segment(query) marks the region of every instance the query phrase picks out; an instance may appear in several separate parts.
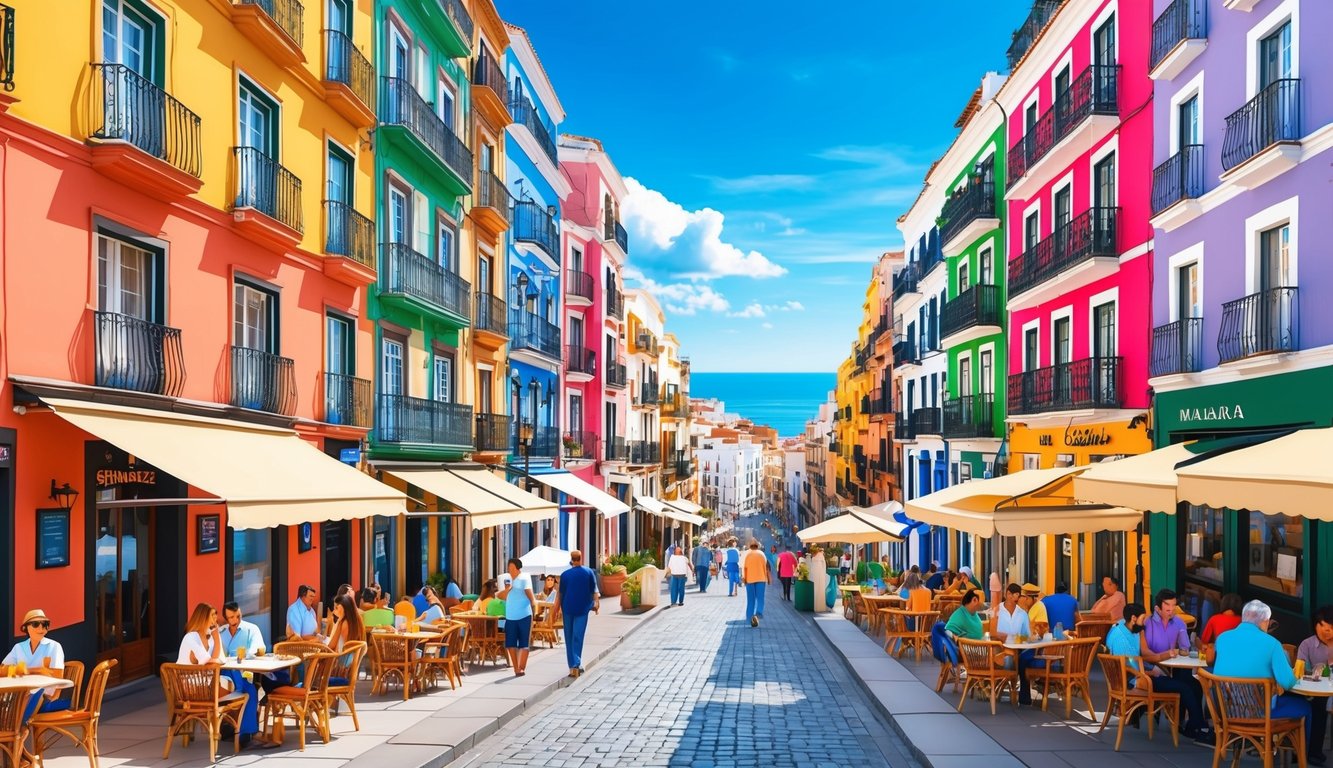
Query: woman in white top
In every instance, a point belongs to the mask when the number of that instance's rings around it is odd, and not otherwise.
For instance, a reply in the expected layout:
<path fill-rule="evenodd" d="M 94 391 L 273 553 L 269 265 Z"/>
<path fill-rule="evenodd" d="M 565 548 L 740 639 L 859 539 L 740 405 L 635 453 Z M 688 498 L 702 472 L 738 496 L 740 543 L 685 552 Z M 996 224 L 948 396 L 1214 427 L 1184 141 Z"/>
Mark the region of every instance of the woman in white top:
<path fill-rule="evenodd" d="M 186 631 L 179 648 L 177 663 L 188 665 L 220 664 L 223 653 L 223 645 L 220 635 L 217 610 L 206 603 L 200 603 L 194 609 L 186 625 Z M 232 681 L 224 676 L 221 681 L 222 686 L 228 690 L 232 689 Z"/>

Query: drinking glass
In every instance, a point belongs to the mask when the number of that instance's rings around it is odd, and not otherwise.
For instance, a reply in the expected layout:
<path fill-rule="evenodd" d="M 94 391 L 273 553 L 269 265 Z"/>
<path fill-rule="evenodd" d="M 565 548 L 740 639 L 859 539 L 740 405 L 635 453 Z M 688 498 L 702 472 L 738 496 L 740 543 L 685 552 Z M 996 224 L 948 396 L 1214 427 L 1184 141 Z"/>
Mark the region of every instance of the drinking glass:
<path fill-rule="evenodd" d="M 247 650 L 246 646 L 242 645 L 237 647 L 236 652 L 236 657 L 239 662 L 245 661 Z"/>

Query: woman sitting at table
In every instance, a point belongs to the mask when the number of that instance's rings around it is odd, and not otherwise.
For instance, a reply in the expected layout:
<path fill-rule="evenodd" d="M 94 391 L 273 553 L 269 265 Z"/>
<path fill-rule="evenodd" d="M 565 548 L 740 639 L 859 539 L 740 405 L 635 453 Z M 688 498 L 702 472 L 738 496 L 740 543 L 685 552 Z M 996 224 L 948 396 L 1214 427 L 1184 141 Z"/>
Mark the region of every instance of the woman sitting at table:
<path fill-rule="evenodd" d="M 216 609 L 206 603 L 198 603 L 193 611 L 185 627 L 186 631 L 179 648 L 177 664 L 202 666 L 207 665 L 220 665 L 223 660 L 223 643 L 220 636 L 220 626 Z M 252 682 L 246 680 L 240 671 L 224 671 L 220 679 L 220 687 L 227 692 L 236 691 L 249 694 L 240 723 L 241 747 L 247 746 L 258 731 L 258 691 Z"/>
<path fill-rule="evenodd" d="M 439 597 L 432 587 L 425 585 L 422 589 L 422 594 L 425 598 L 429 607 L 417 617 L 417 622 L 423 624 L 432 624 L 444 620 L 446 617 L 447 612 Z"/>
<path fill-rule="evenodd" d="M 497 583 L 495 579 L 490 579 L 483 583 L 481 592 L 473 605 L 473 611 L 477 613 L 486 613 L 487 604 L 494 599 L 497 589 Z"/>
<path fill-rule="evenodd" d="M 63 648 L 59 643 L 47 637 L 51 622 L 42 609 L 32 609 L 25 616 L 21 627 L 28 637 L 16 644 L 3 659 L 3 664 L 13 666 L 21 663 L 27 668 L 27 674 L 62 678 L 64 665 Z M 58 691 L 55 687 L 42 690 L 42 695 L 33 695 L 24 714 L 24 722 L 40 707 L 40 712 L 50 712 L 69 709 L 69 700 L 55 700 Z M 42 704 L 44 698 L 52 698 Z"/>
<path fill-rule="evenodd" d="M 558 591 L 558 578 L 554 575 L 546 575 L 543 581 L 543 588 L 536 596 L 539 601 L 544 602 L 554 602 Z"/>
<path fill-rule="evenodd" d="M 329 647 L 336 651 L 341 651 L 347 642 L 365 641 L 365 632 L 361 614 L 357 611 L 352 595 L 349 593 L 340 595 L 335 599 L 332 609 L 333 622 L 328 643 Z"/>
<path fill-rule="evenodd" d="M 899 595 L 906 601 L 905 610 L 916 612 L 929 611 L 932 600 L 932 595 L 930 590 L 924 586 L 919 573 L 909 571 L 906 575 Z"/>

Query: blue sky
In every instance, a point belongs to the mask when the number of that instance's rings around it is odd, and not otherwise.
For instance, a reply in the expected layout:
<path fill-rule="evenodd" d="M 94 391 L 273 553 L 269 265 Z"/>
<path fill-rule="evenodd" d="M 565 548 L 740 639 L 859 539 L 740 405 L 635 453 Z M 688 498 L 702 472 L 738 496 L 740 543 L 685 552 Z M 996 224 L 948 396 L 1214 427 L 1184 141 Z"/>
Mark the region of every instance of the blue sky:
<path fill-rule="evenodd" d="M 632 188 L 621 214 L 630 235 L 632 276 L 655 291 L 668 313 L 668 322 L 697 371 L 834 371 L 853 341 L 872 264 L 881 252 L 902 247 L 895 221 L 918 194 L 926 168 L 953 141 L 954 122 L 986 70 L 1003 71 L 1011 32 L 1027 16 L 1030 0 L 938 0 L 922 3 L 882 0 L 825 4 L 784 0 L 573 0 L 559 4 L 532 0 L 496 0 L 504 19 L 527 29 L 568 115 L 560 130 L 599 138 Z"/>

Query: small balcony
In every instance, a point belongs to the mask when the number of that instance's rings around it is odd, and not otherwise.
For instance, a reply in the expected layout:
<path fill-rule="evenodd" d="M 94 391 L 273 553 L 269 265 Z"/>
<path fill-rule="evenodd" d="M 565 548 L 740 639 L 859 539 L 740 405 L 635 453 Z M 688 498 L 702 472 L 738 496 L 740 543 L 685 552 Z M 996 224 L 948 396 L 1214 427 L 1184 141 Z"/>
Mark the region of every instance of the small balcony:
<path fill-rule="evenodd" d="M 1010 298 L 1009 309 L 1026 308 L 1044 299 L 1050 291 L 1066 292 L 1077 285 L 1085 285 L 1114 273 L 1118 268 L 1117 235 L 1118 208 L 1091 208 L 1069 221 L 1009 263 Z M 1063 276 L 1069 279 L 1056 281 Z"/>
<path fill-rule="evenodd" d="M 92 166 L 102 174 L 159 199 L 170 201 L 198 192 L 202 185 L 201 119 L 155 84 L 122 64 L 96 63 L 91 65 L 91 114 Z M 3 66 L 12 68 L 12 60 L 7 60 Z"/>
<path fill-rule="evenodd" d="M 609 285 L 606 290 L 606 313 L 608 318 L 618 321 L 623 322 L 625 317 L 625 305 L 624 294 L 613 285 Z"/>
<path fill-rule="evenodd" d="M 379 394 L 374 432 L 376 441 L 381 443 L 410 444 L 433 447 L 447 446 L 473 448 L 473 406 L 458 403 L 438 401 L 393 394 Z"/>
<path fill-rule="evenodd" d="M 559 230 L 554 217 L 554 207 L 544 207 L 533 201 L 527 200 L 514 204 L 514 238 L 517 243 L 524 243 L 535 245 L 550 262 L 559 263 Z"/>
<path fill-rule="evenodd" d="M 1000 332 L 1003 310 L 1000 300 L 1000 292 L 998 286 L 977 284 L 969 287 L 956 297 L 946 302 L 941 312 L 941 333 L 946 347 L 962 343 Z"/>
<path fill-rule="evenodd" d="M 627 368 L 624 358 L 618 358 L 614 364 L 608 364 L 606 367 L 606 386 L 623 389 L 628 385 Z"/>
<path fill-rule="evenodd" d="M 329 29 L 324 31 L 325 61 L 323 82 L 326 101 L 343 117 L 357 127 L 372 127 L 376 124 L 375 103 L 375 73 L 372 65 L 346 34 L 338 30 Z"/>
<path fill-rule="evenodd" d="M 510 448 L 510 437 L 513 431 L 512 420 L 510 416 L 503 414 L 480 413 L 475 416 L 475 447 L 479 452 L 502 453 L 508 452 Z"/>
<path fill-rule="evenodd" d="M 473 153 L 454 132 L 424 100 L 410 82 L 399 78 L 383 77 L 380 82 L 380 118 L 381 128 L 377 135 L 397 144 L 416 161 L 439 172 L 436 179 L 448 193 L 462 196 L 471 192 Z"/>
<path fill-rule="evenodd" d="M 1118 65 L 1089 65 L 1064 92 L 1056 96 L 1053 104 L 1007 153 L 1007 197 L 1025 199 L 1035 190 L 1041 178 L 1037 173 L 1039 165 L 1048 157 L 1053 158 L 1052 167 L 1064 168 L 1079 155 L 1092 148 L 1099 139 L 1118 124 Z M 1052 153 L 1058 147 L 1064 147 L 1064 152 Z M 1104 116 L 1101 121 L 1089 119 L 1096 116 Z M 1096 130 L 1083 130 L 1085 126 Z"/>
<path fill-rule="evenodd" d="M 1205 193 L 1205 154 L 1203 145 L 1195 144 L 1182 147 L 1180 151 L 1154 169 L 1151 202 L 1151 207 L 1154 224 L 1169 231 L 1191 220 L 1202 211 L 1196 200 Z M 1166 216 L 1161 215 L 1180 203 L 1186 203 Z"/>
<path fill-rule="evenodd" d="M 944 205 L 941 216 L 944 220 L 940 235 L 943 242 L 944 254 L 956 255 L 982 235 L 1000 226 L 996 211 L 996 197 L 994 180 L 973 176 L 964 187 L 954 193 Z"/>
<path fill-rule="evenodd" d="M 945 401 L 942 407 L 942 436 L 946 438 L 995 438 L 994 399 L 993 394 L 963 396 Z"/>
<path fill-rule="evenodd" d="M 565 354 L 566 375 L 568 380 L 574 382 L 589 382 L 596 374 L 596 351 L 579 345 L 565 345 Z"/>
<path fill-rule="evenodd" d="M 597 433 L 583 430 L 567 431 L 562 438 L 562 455 L 565 461 L 591 461 L 596 457 Z"/>
<path fill-rule="evenodd" d="M 1220 362 L 1226 363 L 1261 355 L 1295 351 L 1299 349 L 1299 308 L 1297 287 L 1289 286 L 1268 289 L 1222 305 L 1222 317 L 1217 344 Z"/>
<path fill-rule="evenodd" d="M 672 462 L 675 467 L 675 473 L 680 478 L 687 478 L 692 476 L 694 472 L 694 468 L 692 459 L 686 457 L 684 451 L 676 451 Z"/>
<path fill-rule="evenodd" d="M 324 376 L 325 401 L 324 421 L 329 424 L 345 425 L 368 428 L 372 426 L 372 384 L 369 380 L 357 378 L 349 375 L 326 372 Z"/>
<path fill-rule="evenodd" d="M 1152 42 L 1149 77 L 1155 80 L 1171 80 L 1182 72 L 1207 46 L 1206 0 L 1173 0 L 1154 22 L 1152 30 Z"/>
<path fill-rule="evenodd" d="M 591 306 L 595 296 L 595 289 L 592 275 L 586 272 L 575 270 L 565 270 L 564 281 L 566 296 L 566 304 L 573 306 Z"/>
<path fill-rule="evenodd" d="M 472 212 L 473 217 L 490 232 L 497 234 L 509 228 L 511 221 L 511 196 L 502 181 L 490 171 L 478 169 Z"/>
<path fill-rule="evenodd" d="M 96 355 L 95 386 L 180 397 L 186 375 L 180 330 L 122 314 L 94 311 Z"/>
<path fill-rule="evenodd" d="M 1243 188 L 1256 187 L 1294 166 L 1300 160 L 1301 120 L 1301 79 L 1289 78 L 1275 81 L 1263 89 L 1248 103 L 1226 118 L 1221 158 L 1224 171 L 1223 179 Z"/>
<path fill-rule="evenodd" d="M 512 117 L 509 108 L 511 100 L 508 82 L 502 69 L 493 54 L 483 44 L 473 66 L 472 89 L 474 106 L 481 111 L 488 121 L 501 130 L 510 124 Z"/>
<path fill-rule="evenodd" d="M 297 401 L 296 383 L 293 360 L 262 350 L 233 346 L 231 350 L 231 405 L 238 407 L 268 412 L 288 416 L 294 415 Z"/>
<path fill-rule="evenodd" d="M 641 331 L 635 336 L 631 351 L 636 354 L 640 354 L 655 357 L 659 354 L 659 346 L 657 338 L 651 333 L 646 331 Z"/>
<path fill-rule="evenodd" d="M 916 436 L 913 427 L 911 419 L 902 413 L 896 413 L 894 423 L 894 439 L 900 441 L 914 441 Z"/>
<path fill-rule="evenodd" d="M 517 434 L 511 434 L 511 451 L 514 456 L 529 458 L 535 457 L 546 458 L 553 458 L 559 455 L 562 442 L 560 434 L 555 427 L 547 426 L 539 426 L 534 428 L 532 438 L 526 449 L 521 445 Z"/>
<path fill-rule="evenodd" d="M 651 379 L 639 383 L 635 391 L 634 405 L 637 406 L 654 408 L 660 406 L 660 395 L 657 382 L 656 380 Z"/>
<path fill-rule="evenodd" d="M 629 464 L 645 466 L 659 464 L 661 463 L 661 446 L 659 442 L 647 441 L 627 441 L 628 456 L 626 460 Z"/>
<path fill-rule="evenodd" d="M 608 210 L 604 219 L 603 240 L 616 243 L 623 254 L 628 255 L 628 239 L 627 232 L 620 222 L 620 221 L 612 217 L 611 212 Z"/>
<path fill-rule="evenodd" d="M 1061 0 L 1035 0 L 1028 16 L 1022 25 L 1012 33 L 1010 46 L 1007 51 L 1007 59 L 1011 71 L 1025 55 L 1061 4 Z"/>
<path fill-rule="evenodd" d="M 325 263 L 325 273 L 338 279 L 350 276 L 352 285 L 364 285 L 374 281 L 376 274 L 376 251 L 374 239 L 375 227 L 374 222 L 357 212 L 351 206 L 339 201 L 327 200 L 323 202 L 325 213 L 325 230 L 324 251 L 330 258 Z"/>
<path fill-rule="evenodd" d="M 511 309 L 509 320 L 510 351 L 530 350 L 556 361 L 561 360 L 561 335 L 559 326 L 525 310 Z"/>
<path fill-rule="evenodd" d="M 629 458 L 629 448 L 627 442 L 623 437 L 609 436 L 603 440 L 603 460 L 610 462 L 626 462 Z"/>
<path fill-rule="evenodd" d="M 300 179 L 257 147 L 233 147 L 235 193 L 233 207 L 233 217 L 238 227 L 247 237 L 280 249 L 295 247 L 301 240 L 303 231 L 302 188 Z"/>
<path fill-rule="evenodd" d="M 1010 375 L 1008 382 L 1008 414 L 1022 415 L 1075 410 L 1102 409 L 1117 409 L 1122 407 L 1122 357 L 1084 358 L 1083 359 Z"/>
<path fill-rule="evenodd" d="M 1180 320 L 1153 328 L 1150 364 L 1150 377 L 1199 372 L 1202 368 L 1202 332 L 1203 318 L 1194 317 Z"/>
<path fill-rule="evenodd" d="M 669 387 L 661 396 L 660 405 L 660 416 L 665 419 L 676 419 L 683 418 L 689 412 L 688 399 L 681 392 L 673 387 Z"/>
<path fill-rule="evenodd" d="M 15 9 L 9 6 L 0 4 L 0 89 L 6 92 L 12 91 L 15 87 L 14 80 Z"/>
<path fill-rule="evenodd" d="M 471 285 L 457 274 L 447 270 L 435 261 L 411 249 L 408 245 L 399 243 L 381 243 L 381 299 L 400 304 L 419 313 L 439 315 L 461 326 L 466 326 L 472 314 L 470 305 Z"/>
<path fill-rule="evenodd" d="M 303 50 L 304 40 L 304 8 L 298 0 L 233 0 L 232 20 L 237 29 L 278 64 L 282 66 L 294 66 L 306 61 Z"/>
<path fill-rule="evenodd" d="M 941 412 L 939 407 L 923 407 L 912 410 L 910 414 L 911 430 L 914 436 L 941 435 Z"/>
<path fill-rule="evenodd" d="M 476 333 L 476 341 L 490 348 L 497 349 L 508 339 L 507 305 L 502 298 L 486 293 L 477 293 L 475 297 L 475 312 L 473 328 Z"/>
<path fill-rule="evenodd" d="M 513 115 L 515 126 L 521 127 L 526 134 L 515 132 L 521 142 L 529 138 L 538 150 L 549 159 L 553 166 L 558 166 L 558 153 L 556 143 L 537 111 L 531 100 L 524 96 L 519 96 L 510 102 L 510 110 Z M 538 156 L 534 151 L 533 156 Z"/>
<path fill-rule="evenodd" d="M 894 363 L 898 366 L 915 366 L 921 364 L 921 357 L 918 348 L 916 335 L 901 334 L 896 335 L 892 351 Z"/>
<path fill-rule="evenodd" d="M 894 299 L 900 299 L 911 293 L 920 293 L 918 285 L 918 276 L 915 262 L 911 262 L 902 268 L 893 278 L 892 290 Z"/>
<path fill-rule="evenodd" d="M 446 29 L 446 37 L 450 38 L 448 44 L 442 52 L 451 57 L 456 58 L 469 56 L 471 51 L 471 43 L 475 29 L 475 25 L 462 0 L 439 0 L 441 5 L 452 29 Z"/>

